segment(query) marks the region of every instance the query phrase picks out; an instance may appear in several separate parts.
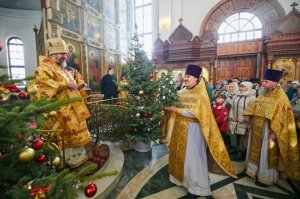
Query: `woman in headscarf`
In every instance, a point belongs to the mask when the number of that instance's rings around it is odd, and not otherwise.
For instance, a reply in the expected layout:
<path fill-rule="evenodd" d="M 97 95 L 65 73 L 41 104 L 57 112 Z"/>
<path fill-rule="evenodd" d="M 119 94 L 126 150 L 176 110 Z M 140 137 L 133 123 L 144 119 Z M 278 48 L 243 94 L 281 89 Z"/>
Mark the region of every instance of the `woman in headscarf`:
<path fill-rule="evenodd" d="M 231 147 L 230 152 L 233 151 L 238 151 L 237 158 L 239 160 L 243 159 L 245 156 L 245 148 L 243 145 L 243 141 L 244 139 L 249 125 L 247 121 L 244 119 L 243 114 L 245 109 L 256 99 L 255 94 L 256 96 L 256 91 L 252 88 L 253 84 L 249 81 L 245 81 L 239 84 L 239 90 L 236 97 L 233 99 L 232 104 L 232 108 L 230 109 L 229 116 L 229 123 L 230 133 Z"/>

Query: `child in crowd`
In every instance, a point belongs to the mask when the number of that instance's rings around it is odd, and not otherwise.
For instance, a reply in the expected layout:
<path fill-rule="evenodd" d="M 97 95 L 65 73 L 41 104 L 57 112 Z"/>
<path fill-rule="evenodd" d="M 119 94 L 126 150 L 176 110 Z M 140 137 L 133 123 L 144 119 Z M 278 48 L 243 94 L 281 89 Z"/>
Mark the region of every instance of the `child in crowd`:
<path fill-rule="evenodd" d="M 222 94 L 218 94 L 216 98 L 213 107 L 213 113 L 217 123 L 222 136 L 226 146 L 229 146 L 230 144 L 228 135 L 226 134 L 227 130 L 227 120 L 229 112 L 229 109 L 224 105 L 226 105 L 225 100 L 226 102 L 226 95 Z"/>

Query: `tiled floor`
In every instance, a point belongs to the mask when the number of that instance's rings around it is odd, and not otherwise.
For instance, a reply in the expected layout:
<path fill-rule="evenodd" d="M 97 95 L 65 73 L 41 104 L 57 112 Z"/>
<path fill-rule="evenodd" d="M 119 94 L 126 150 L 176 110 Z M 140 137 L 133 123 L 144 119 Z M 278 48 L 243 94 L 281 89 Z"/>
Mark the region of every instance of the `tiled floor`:
<path fill-rule="evenodd" d="M 167 167 L 168 161 L 168 155 L 165 145 L 154 145 L 152 151 L 146 153 L 142 153 L 131 150 L 124 152 L 125 158 L 124 170 L 120 181 L 118 185 L 114 190 L 107 198 L 110 199 L 131 199 L 138 198 L 157 199 L 155 198 L 165 199 L 182 198 L 189 199 L 194 197 L 187 192 L 185 188 L 176 186 L 169 181 L 169 176 Z M 209 174 L 212 193 L 212 196 L 208 197 L 199 197 L 201 198 L 232 199 L 236 198 L 241 199 L 246 199 L 251 198 L 255 199 L 278 198 L 282 199 L 287 198 L 298 198 L 297 195 L 299 196 L 299 191 L 286 180 L 280 180 L 278 184 L 274 186 L 263 188 L 259 187 L 254 184 L 254 180 L 246 176 L 244 172 L 244 162 L 233 162 L 238 174 L 238 179 L 213 174 Z"/>

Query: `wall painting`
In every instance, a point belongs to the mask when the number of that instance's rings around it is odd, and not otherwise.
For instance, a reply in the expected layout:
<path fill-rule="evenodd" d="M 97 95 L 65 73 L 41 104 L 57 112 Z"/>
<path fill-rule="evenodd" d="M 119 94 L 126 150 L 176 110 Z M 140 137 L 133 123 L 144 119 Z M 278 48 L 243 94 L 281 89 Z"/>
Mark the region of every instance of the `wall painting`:
<path fill-rule="evenodd" d="M 127 25 L 127 5 L 126 0 L 119 0 L 119 19 L 120 29 L 124 31 L 126 31 Z"/>
<path fill-rule="evenodd" d="M 276 60 L 273 64 L 272 68 L 276 70 L 282 70 L 283 72 L 283 74 L 282 81 L 289 80 L 294 80 L 295 78 L 295 64 L 291 58 L 286 58 L 280 58 Z"/>
<path fill-rule="evenodd" d="M 95 11 L 100 12 L 100 7 L 99 0 L 86 0 L 87 5 L 88 5 L 95 10 Z"/>
<path fill-rule="evenodd" d="M 105 0 L 105 14 L 106 18 L 114 23 L 115 23 L 116 19 L 116 15 L 115 0 Z"/>
<path fill-rule="evenodd" d="M 110 24 L 106 24 L 106 36 L 105 40 L 106 44 L 109 49 L 114 50 L 116 49 L 116 32 L 115 28 L 111 25 Z"/>
<path fill-rule="evenodd" d="M 89 87 L 94 91 L 100 91 L 100 82 L 102 74 L 101 69 L 101 65 L 100 50 L 96 48 L 88 47 L 88 70 L 89 76 L 88 74 Z"/>
<path fill-rule="evenodd" d="M 95 16 L 89 13 L 87 13 L 87 36 L 90 38 L 99 42 L 102 41 L 101 24 L 103 24 L 101 20 Z"/>
<path fill-rule="evenodd" d="M 76 41 L 70 39 L 64 38 L 63 38 L 66 43 L 67 47 L 68 54 L 67 55 L 67 66 L 69 66 L 81 72 L 82 72 L 81 66 L 81 62 L 80 58 L 81 56 L 81 52 L 80 43 Z"/>
<path fill-rule="evenodd" d="M 79 33 L 80 33 L 80 14 L 79 7 L 78 7 L 66 0 L 62 0 L 61 3 L 60 12 L 61 10 L 63 21 L 63 28 L 65 28 L 74 32 Z"/>

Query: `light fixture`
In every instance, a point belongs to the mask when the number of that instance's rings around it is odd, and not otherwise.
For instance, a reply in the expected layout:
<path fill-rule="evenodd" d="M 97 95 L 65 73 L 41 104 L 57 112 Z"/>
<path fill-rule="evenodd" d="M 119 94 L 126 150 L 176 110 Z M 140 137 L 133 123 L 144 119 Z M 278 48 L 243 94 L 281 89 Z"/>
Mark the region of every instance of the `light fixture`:
<path fill-rule="evenodd" d="M 165 30 L 169 28 L 171 23 L 171 21 L 169 17 L 165 17 L 167 18 L 162 18 L 162 20 L 160 22 L 160 29 Z"/>

